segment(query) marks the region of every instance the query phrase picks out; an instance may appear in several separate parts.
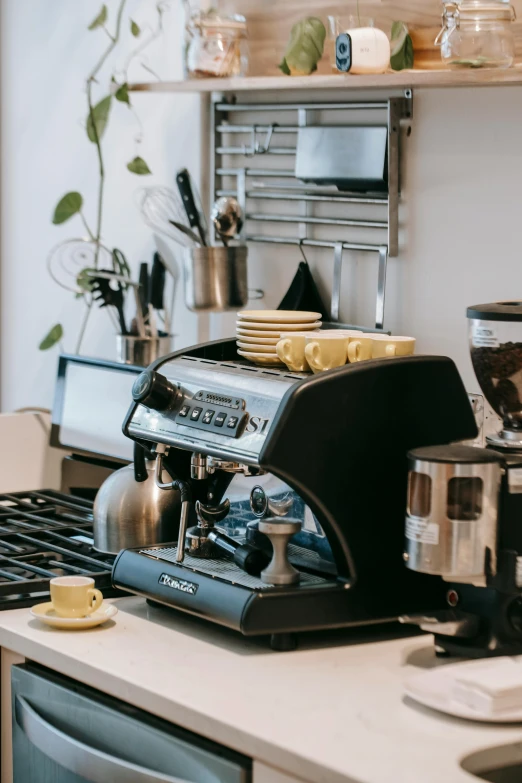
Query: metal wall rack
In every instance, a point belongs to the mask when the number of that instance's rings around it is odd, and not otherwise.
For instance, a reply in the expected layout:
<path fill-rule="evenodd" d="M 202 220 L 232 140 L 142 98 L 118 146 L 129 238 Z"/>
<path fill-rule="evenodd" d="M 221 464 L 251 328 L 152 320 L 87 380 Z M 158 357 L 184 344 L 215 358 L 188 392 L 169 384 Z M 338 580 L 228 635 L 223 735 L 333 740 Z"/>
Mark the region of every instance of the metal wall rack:
<path fill-rule="evenodd" d="M 376 329 L 383 329 L 388 257 L 396 257 L 399 251 L 399 222 L 401 123 L 412 119 L 412 91 L 407 89 L 398 97 L 369 101 L 339 101 L 288 103 L 237 102 L 233 94 L 212 93 L 211 102 L 211 200 L 223 195 L 232 195 L 237 198 L 246 217 L 240 239 L 248 243 L 263 243 L 332 249 L 334 257 L 331 310 L 331 322 L 338 322 L 343 258 L 346 251 L 377 253 L 378 261 L 375 325 Z M 388 194 L 364 194 L 343 192 L 332 186 L 311 185 L 296 179 L 292 158 L 296 155 L 295 141 L 300 128 L 310 125 L 376 124 L 367 117 L 374 117 L 379 111 L 388 131 Z M 349 210 L 353 209 L 386 208 L 386 220 L 351 215 Z M 361 230 L 375 234 L 375 241 L 357 241 L 345 235 Z M 343 216 L 324 214 L 324 205 L 343 205 Z M 329 238 L 316 237 L 316 230 L 327 227 Z M 338 229 L 344 236 L 333 237 L 334 229 Z M 269 226 L 273 229 L 269 233 L 259 230 Z M 296 227 L 292 233 L 288 233 L 288 227 Z M 253 202 L 262 206 L 252 209 Z"/>

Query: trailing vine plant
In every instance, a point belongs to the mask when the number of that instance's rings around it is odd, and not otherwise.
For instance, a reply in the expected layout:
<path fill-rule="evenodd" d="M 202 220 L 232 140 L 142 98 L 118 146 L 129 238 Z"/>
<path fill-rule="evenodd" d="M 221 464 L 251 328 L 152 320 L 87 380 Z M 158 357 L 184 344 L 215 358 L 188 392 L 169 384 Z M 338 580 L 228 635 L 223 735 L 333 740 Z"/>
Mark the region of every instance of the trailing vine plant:
<path fill-rule="evenodd" d="M 92 292 L 92 277 L 100 267 L 101 258 L 109 258 L 114 274 L 130 277 L 130 269 L 124 254 L 116 248 L 110 251 L 102 244 L 104 197 L 106 174 L 102 143 L 115 101 L 126 105 L 133 111 L 129 95 L 128 72 L 131 62 L 145 50 L 163 31 L 163 14 L 169 5 L 168 1 L 156 2 L 157 28 L 143 31 L 133 19 L 129 18 L 128 23 L 133 37 L 139 40 L 137 47 L 127 58 L 121 73 L 112 74 L 108 93 L 98 101 L 94 100 L 94 89 L 102 69 L 120 43 L 127 0 L 119 0 L 113 28 L 109 28 L 109 12 L 105 3 L 88 27 L 89 32 L 102 31 L 109 40 L 107 47 L 87 76 L 85 81 L 87 109 L 85 128 L 88 139 L 94 146 L 97 160 L 98 180 L 95 226 L 91 227 L 86 219 L 82 194 L 76 191 L 70 191 L 61 198 L 54 210 L 52 221 L 54 225 L 61 225 L 75 216 L 79 217 L 87 234 L 87 238 L 80 240 L 69 240 L 56 247 L 51 253 L 48 260 L 49 271 L 54 280 L 84 302 L 85 309 L 76 344 L 76 353 L 80 352 L 87 325 L 94 303 Z M 39 345 L 40 350 L 47 350 L 61 341 L 64 331 L 61 323 L 55 323 Z M 149 167 L 141 155 L 137 155 L 125 165 L 131 173 L 140 176 L 152 174 Z M 85 259 L 86 266 L 78 269 L 78 258 L 70 258 L 70 253 L 77 250 L 81 247 L 80 258 Z M 61 272 L 68 263 L 70 268 L 69 279 Z M 141 131 L 135 140 L 139 143 L 142 139 L 141 122 L 136 116 Z M 156 76 L 143 61 L 141 65 Z"/>

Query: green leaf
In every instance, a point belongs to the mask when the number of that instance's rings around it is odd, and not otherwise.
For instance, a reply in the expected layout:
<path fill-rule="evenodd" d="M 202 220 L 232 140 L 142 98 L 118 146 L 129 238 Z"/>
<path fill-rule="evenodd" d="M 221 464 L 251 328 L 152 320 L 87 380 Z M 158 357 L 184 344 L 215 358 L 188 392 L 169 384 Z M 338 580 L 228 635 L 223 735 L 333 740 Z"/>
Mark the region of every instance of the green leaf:
<path fill-rule="evenodd" d="M 128 104 L 130 107 L 130 101 L 128 89 L 128 84 L 124 83 L 119 87 L 115 93 L 115 98 L 119 101 Z"/>
<path fill-rule="evenodd" d="M 139 175 L 147 175 L 152 173 L 149 168 L 146 162 L 141 157 L 137 156 L 131 161 L 127 165 L 127 169 L 132 173 Z"/>
<path fill-rule="evenodd" d="M 291 72 L 286 61 L 286 58 L 283 58 L 282 62 L 278 66 L 281 71 L 286 75 L 291 75 Z"/>
<path fill-rule="evenodd" d="M 111 104 L 111 96 L 109 95 L 100 101 L 92 110 L 88 115 L 86 128 L 88 137 L 91 142 L 95 143 L 101 139 L 105 130 L 108 121 Z"/>
<path fill-rule="evenodd" d="M 414 62 L 414 54 L 413 43 L 409 33 L 408 28 L 404 22 L 393 22 L 391 33 L 391 53 L 390 64 L 392 69 L 396 71 L 413 68 Z"/>
<path fill-rule="evenodd" d="M 102 26 L 106 23 L 108 16 L 108 10 L 106 5 L 104 4 L 101 9 L 99 13 L 96 17 L 91 23 L 88 27 L 88 30 L 93 30 Z"/>
<path fill-rule="evenodd" d="M 292 28 L 289 42 L 287 46 L 283 60 L 279 66 L 283 73 L 294 75 L 309 75 L 317 69 L 317 64 L 323 55 L 326 30 L 322 21 L 315 17 L 306 17 L 295 24 Z"/>
<path fill-rule="evenodd" d="M 76 283 L 79 288 L 84 292 L 88 292 L 92 291 L 93 281 L 94 283 L 93 275 L 97 274 L 96 273 L 96 269 L 87 267 L 80 270 L 76 278 Z"/>
<path fill-rule="evenodd" d="M 141 30 L 137 23 L 135 21 L 131 20 L 130 22 L 130 26 L 131 32 L 134 37 L 139 37 Z"/>
<path fill-rule="evenodd" d="M 45 351 L 51 348 L 62 339 L 63 335 L 63 329 L 62 325 L 58 323 L 52 327 L 44 338 L 39 345 L 39 350 Z"/>
<path fill-rule="evenodd" d="M 64 195 L 57 205 L 54 212 L 52 222 L 53 224 L 58 225 L 65 222 L 81 210 L 83 203 L 83 199 L 80 193 L 76 192 L 70 192 Z"/>

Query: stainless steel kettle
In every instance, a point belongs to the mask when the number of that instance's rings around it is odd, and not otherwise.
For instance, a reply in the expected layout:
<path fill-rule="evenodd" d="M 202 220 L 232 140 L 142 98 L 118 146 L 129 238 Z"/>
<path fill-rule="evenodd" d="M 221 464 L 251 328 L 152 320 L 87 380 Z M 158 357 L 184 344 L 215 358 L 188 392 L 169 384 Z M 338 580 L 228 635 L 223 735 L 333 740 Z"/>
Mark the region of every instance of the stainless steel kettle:
<path fill-rule="evenodd" d="M 103 484 L 97 494 L 94 505 L 94 548 L 98 551 L 117 554 L 123 548 L 152 546 L 161 543 L 176 541 L 178 537 L 181 509 L 181 499 L 179 490 L 165 491 L 157 486 L 155 479 L 155 460 L 146 460 L 144 448 L 135 442 L 134 455 L 134 463 L 114 472 Z"/>

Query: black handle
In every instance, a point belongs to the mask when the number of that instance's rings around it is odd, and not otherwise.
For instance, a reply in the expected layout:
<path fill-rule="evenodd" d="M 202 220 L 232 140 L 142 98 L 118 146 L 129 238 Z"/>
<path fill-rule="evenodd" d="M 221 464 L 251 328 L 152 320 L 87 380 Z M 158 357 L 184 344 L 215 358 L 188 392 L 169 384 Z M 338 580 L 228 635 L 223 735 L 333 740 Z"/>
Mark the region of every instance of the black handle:
<path fill-rule="evenodd" d="M 149 279 L 148 266 L 146 262 L 142 262 L 140 265 L 139 274 L 139 298 L 141 310 L 144 318 L 148 318 L 148 306 L 149 284 Z"/>
<path fill-rule="evenodd" d="M 164 310 L 164 295 L 166 272 L 165 266 L 158 252 L 155 252 L 154 254 L 151 272 L 149 282 L 148 301 L 155 310 Z"/>
<path fill-rule="evenodd" d="M 134 401 L 142 404 L 148 407 L 159 411 L 164 410 L 176 400 L 177 389 L 173 385 L 165 376 L 153 370 L 147 369 L 142 372 L 136 379 L 132 387 L 132 396 Z"/>
<path fill-rule="evenodd" d="M 145 450 L 143 446 L 137 442 L 134 442 L 134 477 L 136 482 L 141 483 L 147 480 L 148 474 L 146 464 L 146 459 Z"/>
<path fill-rule="evenodd" d="M 260 549 L 249 544 L 239 544 L 233 539 L 221 532 L 214 530 L 209 533 L 208 537 L 216 546 L 233 555 L 233 558 L 236 565 L 250 575 L 255 576 L 259 575 L 268 565 L 270 561 L 270 556 Z"/>
<path fill-rule="evenodd" d="M 196 229 L 200 237 L 203 246 L 207 246 L 207 240 L 202 215 L 196 204 L 193 190 L 189 173 L 187 169 L 181 169 L 176 176 L 176 180 L 179 192 L 186 212 L 190 227 Z"/>

